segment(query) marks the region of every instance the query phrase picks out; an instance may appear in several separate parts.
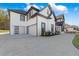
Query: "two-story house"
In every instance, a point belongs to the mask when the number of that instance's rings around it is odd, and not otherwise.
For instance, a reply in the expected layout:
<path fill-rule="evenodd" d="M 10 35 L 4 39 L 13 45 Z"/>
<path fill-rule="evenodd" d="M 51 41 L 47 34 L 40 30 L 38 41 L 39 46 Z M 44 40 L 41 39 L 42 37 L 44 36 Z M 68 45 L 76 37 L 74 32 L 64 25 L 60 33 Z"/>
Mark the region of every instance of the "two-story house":
<path fill-rule="evenodd" d="M 25 34 L 34 35 L 38 36 L 44 33 L 45 32 L 51 31 L 50 32 L 55 34 L 55 16 L 53 11 L 52 10 L 52 9 L 50 5 L 48 5 L 48 6 L 40 10 L 32 6 L 26 13 L 26 11 L 18 10 L 9 10 L 10 22 L 10 33 L 11 35 L 18 34 Z"/>
<path fill-rule="evenodd" d="M 64 15 L 63 14 L 61 15 L 56 16 L 55 24 L 56 30 L 57 31 L 61 32 L 59 33 L 64 32 L 64 28 L 65 22 Z"/>

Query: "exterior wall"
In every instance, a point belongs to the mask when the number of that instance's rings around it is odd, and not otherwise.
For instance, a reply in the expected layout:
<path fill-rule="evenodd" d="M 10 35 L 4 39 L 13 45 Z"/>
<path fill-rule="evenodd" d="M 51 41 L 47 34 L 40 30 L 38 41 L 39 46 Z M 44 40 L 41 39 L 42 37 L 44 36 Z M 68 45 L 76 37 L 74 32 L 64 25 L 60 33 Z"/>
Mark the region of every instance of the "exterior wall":
<path fill-rule="evenodd" d="M 36 10 L 32 10 L 32 11 L 34 15 L 37 11 Z"/>
<path fill-rule="evenodd" d="M 69 31 L 67 32 L 74 31 L 74 28 L 73 28 L 69 27 L 71 28 L 66 28 L 66 30 Z"/>
<path fill-rule="evenodd" d="M 20 15 L 10 11 L 10 34 L 13 35 L 14 33 L 14 25 L 19 26 L 18 24 L 20 23 L 16 21 L 19 21 L 20 17 Z"/>
<path fill-rule="evenodd" d="M 43 16 L 48 16 L 47 11 L 48 13 L 48 10 L 50 15 L 50 11 L 48 7 L 45 8 L 45 9 L 40 12 L 40 14 L 45 15 Z"/>
<path fill-rule="evenodd" d="M 36 37 L 36 23 L 35 25 L 29 26 L 28 29 L 28 34 L 31 35 L 35 35 Z"/>
<path fill-rule="evenodd" d="M 57 18 L 56 22 L 56 26 L 57 26 L 62 29 L 58 30 L 58 31 L 62 32 L 60 31 L 64 31 L 64 23 L 65 25 L 64 21 L 65 23 L 64 16 L 65 15 L 60 15 L 55 18 Z"/>
<path fill-rule="evenodd" d="M 47 19 L 39 16 L 36 18 L 38 18 L 37 22 L 38 24 L 37 28 L 38 26 L 38 35 L 41 35 L 41 24 L 42 22 L 46 24 L 46 28 L 45 28 L 47 32 L 50 31 L 51 33 L 51 24 L 53 24 L 54 25 L 53 32 L 55 33 L 55 23 L 54 19 Z"/>
<path fill-rule="evenodd" d="M 36 24 L 36 17 L 32 18 L 27 21 L 26 20 L 26 25 L 24 26 L 29 26 L 35 24 Z"/>
<path fill-rule="evenodd" d="M 25 31 L 25 26 L 20 26 L 19 29 L 19 34 L 26 34 Z"/>
<path fill-rule="evenodd" d="M 56 27 L 56 31 L 59 31 L 61 34 L 61 26 L 54 26 Z"/>
<path fill-rule="evenodd" d="M 20 27 L 24 26 L 25 28 L 25 33 L 27 33 L 27 29 L 26 31 L 27 27 L 28 26 L 32 26 L 30 25 L 36 24 L 36 17 L 33 18 L 28 20 L 27 22 L 27 17 L 25 15 L 25 21 L 20 21 L 20 14 L 10 11 L 10 34 L 13 35 L 14 33 L 14 26 L 19 26 Z M 20 28 L 20 30 L 24 30 L 22 29 Z M 22 31 L 21 33 L 23 34 Z"/>

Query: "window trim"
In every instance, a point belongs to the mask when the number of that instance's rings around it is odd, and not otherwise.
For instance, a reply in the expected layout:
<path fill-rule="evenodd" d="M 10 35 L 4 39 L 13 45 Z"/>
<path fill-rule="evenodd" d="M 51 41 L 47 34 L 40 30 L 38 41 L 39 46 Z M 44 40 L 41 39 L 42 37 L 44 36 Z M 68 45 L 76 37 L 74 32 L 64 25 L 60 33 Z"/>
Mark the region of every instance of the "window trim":
<path fill-rule="evenodd" d="M 25 21 L 25 15 L 21 14 L 20 15 L 20 21 Z"/>

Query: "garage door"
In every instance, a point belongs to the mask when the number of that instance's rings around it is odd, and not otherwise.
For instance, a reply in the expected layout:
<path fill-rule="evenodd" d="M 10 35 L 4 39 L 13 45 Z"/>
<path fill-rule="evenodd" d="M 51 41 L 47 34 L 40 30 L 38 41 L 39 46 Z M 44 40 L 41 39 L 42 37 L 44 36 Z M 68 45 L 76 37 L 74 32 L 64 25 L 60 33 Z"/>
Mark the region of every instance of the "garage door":
<path fill-rule="evenodd" d="M 25 34 L 25 26 L 20 26 L 19 29 L 19 34 Z"/>
<path fill-rule="evenodd" d="M 32 25 L 34 26 L 29 26 L 28 29 L 28 34 L 35 35 L 36 35 L 36 25 Z"/>

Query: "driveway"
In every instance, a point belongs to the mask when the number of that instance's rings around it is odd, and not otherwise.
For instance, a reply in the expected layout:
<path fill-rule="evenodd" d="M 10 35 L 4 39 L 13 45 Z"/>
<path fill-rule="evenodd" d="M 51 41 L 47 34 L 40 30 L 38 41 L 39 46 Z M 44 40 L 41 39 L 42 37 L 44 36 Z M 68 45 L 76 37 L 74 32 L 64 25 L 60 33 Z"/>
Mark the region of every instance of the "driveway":
<path fill-rule="evenodd" d="M 79 50 L 74 47 L 72 43 L 73 37 L 74 39 L 75 34 L 68 34 L 64 33 L 64 34 L 54 36 L 48 37 L 38 37 L 26 35 L 12 35 L 14 36 L 8 35 L 0 35 L 0 55 L 4 55 L 3 56 L 7 55 L 12 56 L 72 56 L 79 55 Z"/>

